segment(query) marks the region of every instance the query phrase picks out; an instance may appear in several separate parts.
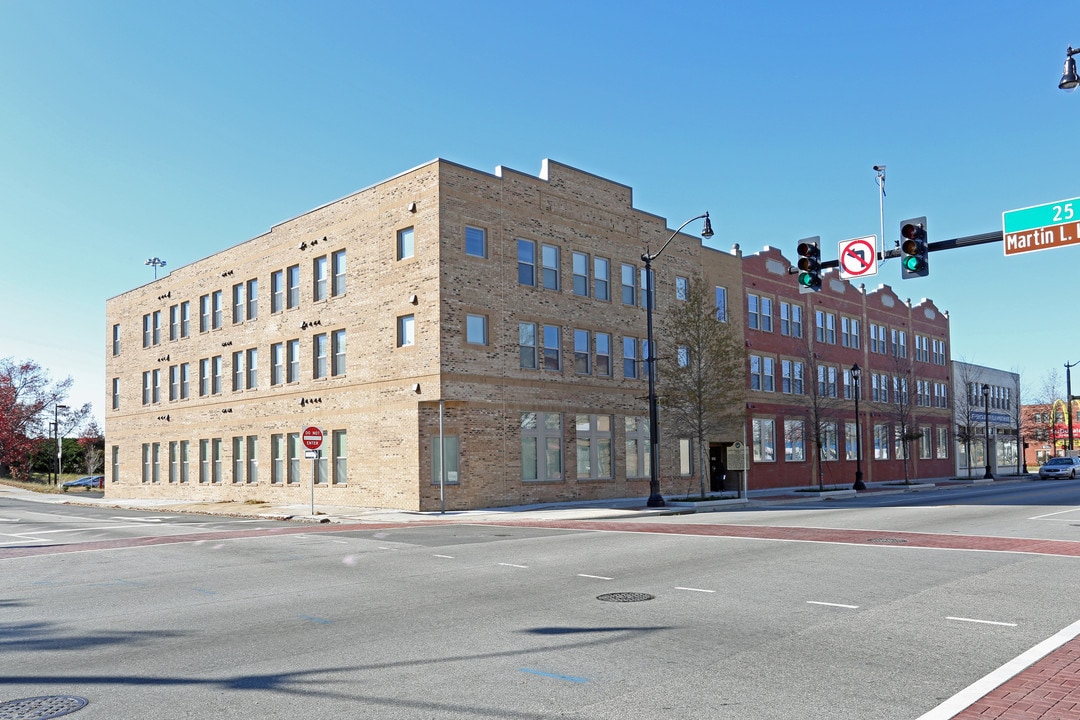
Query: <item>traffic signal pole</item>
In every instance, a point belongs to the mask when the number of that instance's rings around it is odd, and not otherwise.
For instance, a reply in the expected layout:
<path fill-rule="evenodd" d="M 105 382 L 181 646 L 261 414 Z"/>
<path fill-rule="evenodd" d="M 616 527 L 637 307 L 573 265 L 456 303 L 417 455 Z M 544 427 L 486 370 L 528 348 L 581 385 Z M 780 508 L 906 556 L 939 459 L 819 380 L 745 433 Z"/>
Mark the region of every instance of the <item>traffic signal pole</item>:
<path fill-rule="evenodd" d="M 994 243 L 1004 243 L 1004 231 L 991 232 L 928 243 L 928 252 L 950 250 L 964 247 Z M 898 247 L 891 250 L 879 252 L 877 256 L 879 260 L 901 257 L 903 253 Z M 819 266 L 823 269 L 839 267 L 839 259 L 821 261 Z M 788 269 L 789 274 L 799 273 L 799 268 L 793 266 Z"/>

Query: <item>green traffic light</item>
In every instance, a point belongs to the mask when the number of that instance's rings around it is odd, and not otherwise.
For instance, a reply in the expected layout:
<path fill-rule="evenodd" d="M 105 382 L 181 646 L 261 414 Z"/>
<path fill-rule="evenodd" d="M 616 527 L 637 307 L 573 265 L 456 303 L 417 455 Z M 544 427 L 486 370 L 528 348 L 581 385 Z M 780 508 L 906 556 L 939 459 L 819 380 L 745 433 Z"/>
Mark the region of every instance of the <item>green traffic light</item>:
<path fill-rule="evenodd" d="M 806 287 L 812 287 L 814 284 L 814 275 L 808 272 L 803 272 L 798 275 L 798 281 L 801 286 Z"/>
<path fill-rule="evenodd" d="M 914 256 L 903 258 L 903 264 L 905 269 L 911 272 L 915 272 L 919 270 L 921 263 L 919 258 Z"/>

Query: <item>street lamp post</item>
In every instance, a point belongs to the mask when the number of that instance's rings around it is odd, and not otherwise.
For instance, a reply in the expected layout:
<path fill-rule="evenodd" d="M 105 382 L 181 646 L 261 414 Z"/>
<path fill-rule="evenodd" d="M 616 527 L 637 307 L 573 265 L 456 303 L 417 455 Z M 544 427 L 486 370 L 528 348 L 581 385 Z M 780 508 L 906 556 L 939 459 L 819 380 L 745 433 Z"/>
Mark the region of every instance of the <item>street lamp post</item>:
<path fill-rule="evenodd" d="M 709 214 L 706 212 L 683 223 L 668 239 L 656 253 L 650 253 L 648 245 L 641 258 L 645 265 L 646 285 L 647 339 L 648 355 L 646 359 L 648 374 L 648 391 L 650 434 L 650 494 L 646 505 L 650 507 L 661 507 L 666 504 L 659 490 L 659 442 L 658 409 L 655 381 L 655 361 L 656 355 L 653 336 L 653 313 L 654 297 L 652 263 L 666 248 L 682 229 L 695 220 L 705 219 L 701 235 L 705 239 L 713 236 Z"/>
<path fill-rule="evenodd" d="M 155 281 L 158 277 L 158 267 L 166 267 L 166 261 L 160 259 L 156 257 L 153 257 L 146 260 L 144 264 L 148 266 L 154 266 Z"/>
<path fill-rule="evenodd" d="M 986 464 L 985 468 L 984 479 L 994 479 L 991 468 L 990 443 L 988 402 L 990 393 L 990 388 L 988 384 L 982 384 L 982 394 L 984 399 L 985 453 Z"/>
<path fill-rule="evenodd" d="M 857 491 L 865 490 L 866 487 L 863 481 L 863 475 L 861 465 L 861 424 L 859 412 L 859 403 L 861 370 L 856 362 L 852 367 L 850 371 L 853 382 L 855 413 L 856 443 L 856 465 L 855 482 L 852 488 Z"/>
<path fill-rule="evenodd" d="M 59 481 L 62 465 L 62 441 L 59 430 L 58 418 L 60 410 L 68 410 L 69 406 L 58 404 L 54 404 L 54 421 L 53 425 L 56 442 L 57 455 L 56 456 L 56 484 L 59 485 Z"/>
<path fill-rule="evenodd" d="M 1071 391 L 1071 367 L 1078 365 L 1080 361 L 1072 363 L 1066 363 L 1064 366 L 1066 370 L 1066 415 L 1068 439 L 1068 449 L 1073 450 L 1073 444 L 1072 406 L 1073 399 Z"/>

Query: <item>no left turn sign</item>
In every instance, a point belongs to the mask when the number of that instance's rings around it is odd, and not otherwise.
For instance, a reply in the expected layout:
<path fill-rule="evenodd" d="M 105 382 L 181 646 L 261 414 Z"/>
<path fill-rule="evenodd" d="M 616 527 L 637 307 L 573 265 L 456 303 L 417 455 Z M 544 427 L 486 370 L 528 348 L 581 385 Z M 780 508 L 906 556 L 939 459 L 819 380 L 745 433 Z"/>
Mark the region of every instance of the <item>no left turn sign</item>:
<path fill-rule="evenodd" d="M 849 279 L 868 276 L 877 274 L 877 236 L 868 236 L 850 240 L 840 241 L 838 250 L 840 277 L 844 279 Z"/>

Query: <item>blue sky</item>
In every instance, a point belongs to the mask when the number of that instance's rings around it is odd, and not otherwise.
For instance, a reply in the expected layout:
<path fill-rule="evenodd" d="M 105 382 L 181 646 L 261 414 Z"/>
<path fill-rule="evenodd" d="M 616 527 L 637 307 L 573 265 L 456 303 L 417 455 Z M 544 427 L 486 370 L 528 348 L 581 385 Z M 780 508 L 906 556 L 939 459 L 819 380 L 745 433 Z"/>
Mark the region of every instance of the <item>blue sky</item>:
<path fill-rule="evenodd" d="M 490 172 L 499 164 L 536 175 L 545 156 L 633 187 L 636 208 L 668 218 L 671 228 L 709 209 L 718 248 L 776 246 L 793 259 L 799 238 L 821 235 L 824 259 L 835 259 L 840 240 L 879 233 L 878 192 L 872 165 L 886 163 L 885 240 L 891 246 L 902 219 L 926 215 L 931 241 L 1000 230 L 1003 211 L 1080 196 L 1076 138 L 1080 122 L 1080 96 L 1056 89 L 1068 44 L 1080 45 L 1080 9 L 1074 1 L 741 2 L 368 2 L 2 0 L 0 15 L 0 357 L 34 358 L 57 377 L 74 377 L 73 402 L 93 402 L 99 419 L 104 409 L 105 300 L 153 279 L 147 257 L 165 258 L 170 270 L 267 231 L 272 225 L 438 157 Z M 1080 248 L 1060 248 L 1006 259 L 999 244 L 931 254 L 929 278 L 900 281 L 898 262 L 886 263 L 867 287 L 890 284 L 901 297 L 930 298 L 951 315 L 953 358 L 1022 372 L 1026 388 L 1035 391 L 1048 371 L 1080 359 L 1071 266 L 1080 260 Z"/>

